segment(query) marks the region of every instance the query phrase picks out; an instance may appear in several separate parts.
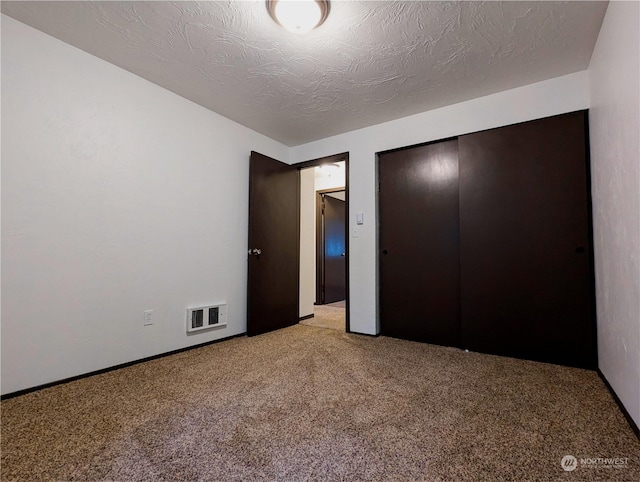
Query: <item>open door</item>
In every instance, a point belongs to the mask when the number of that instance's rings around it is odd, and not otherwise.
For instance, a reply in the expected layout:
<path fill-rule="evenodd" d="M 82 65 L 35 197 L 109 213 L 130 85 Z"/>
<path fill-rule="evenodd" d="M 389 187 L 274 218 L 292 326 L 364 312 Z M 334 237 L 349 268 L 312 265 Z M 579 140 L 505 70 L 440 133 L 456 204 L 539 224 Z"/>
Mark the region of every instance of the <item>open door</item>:
<path fill-rule="evenodd" d="M 251 336 L 271 331 L 298 323 L 299 238 L 299 174 L 297 168 L 255 152 L 251 152 L 249 194 L 248 282 L 247 297 L 247 334 Z"/>
<path fill-rule="evenodd" d="M 323 303 L 330 303 L 345 300 L 346 296 L 346 276 L 345 219 L 345 201 L 333 197 L 329 194 L 323 194 L 323 235 L 324 267 L 323 271 L 324 291 Z"/>

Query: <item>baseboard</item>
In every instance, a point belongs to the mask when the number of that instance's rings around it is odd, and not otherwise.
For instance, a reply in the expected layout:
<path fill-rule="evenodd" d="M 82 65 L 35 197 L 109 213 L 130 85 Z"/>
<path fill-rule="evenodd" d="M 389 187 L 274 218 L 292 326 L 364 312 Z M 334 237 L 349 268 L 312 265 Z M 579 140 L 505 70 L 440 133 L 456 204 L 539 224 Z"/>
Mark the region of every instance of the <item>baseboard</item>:
<path fill-rule="evenodd" d="M 630 415 L 625 407 L 600 369 L 598 369 L 597 372 L 599 376 L 602 380 L 616 402 L 621 411 L 638 439 L 640 439 L 640 431 L 638 426 Z"/>
<path fill-rule="evenodd" d="M 299 321 L 303 321 L 309 319 L 314 318 L 314 314 L 309 314 L 311 315 L 302 316 L 304 317 L 299 317 Z"/>
<path fill-rule="evenodd" d="M 29 388 L 20 390 L 6 394 L 0 396 L 0 400 L 6 400 L 37 391 L 89 377 L 102 374 L 160 358 L 180 353 L 194 349 L 199 348 L 246 335 L 246 333 L 241 333 L 191 346 L 174 350 L 144 358 L 124 363 L 98 370 L 75 376 L 55 381 Z"/>

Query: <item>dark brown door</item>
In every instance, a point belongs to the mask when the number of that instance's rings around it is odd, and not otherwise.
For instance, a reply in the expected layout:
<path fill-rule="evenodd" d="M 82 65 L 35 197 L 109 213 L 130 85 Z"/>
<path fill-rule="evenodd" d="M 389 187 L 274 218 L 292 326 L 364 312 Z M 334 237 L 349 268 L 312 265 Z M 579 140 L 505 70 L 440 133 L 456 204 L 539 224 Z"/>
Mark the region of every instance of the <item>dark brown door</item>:
<path fill-rule="evenodd" d="M 384 335 L 450 346 L 459 346 L 460 340 L 458 174 L 457 139 L 379 154 L 379 274 L 381 331 Z"/>
<path fill-rule="evenodd" d="M 251 336 L 296 324 L 298 320 L 299 232 L 299 174 L 296 168 L 252 151 L 250 161 L 249 213 L 249 244 L 247 310 L 247 334 Z"/>
<path fill-rule="evenodd" d="M 333 197 L 329 194 L 323 195 L 324 201 L 323 235 L 324 267 L 324 303 L 332 303 L 346 299 L 346 274 L 345 221 L 345 201 Z"/>
<path fill-rule="evenodd" d="M 459 138 L 461 248 L 461 295 L 463 346 L 471 350 L 590 368 L 596 367 L 595 336 L 591 301 L 591 254 L 587 189 L 585 113 L 578 112 L 463 136 Z"/>

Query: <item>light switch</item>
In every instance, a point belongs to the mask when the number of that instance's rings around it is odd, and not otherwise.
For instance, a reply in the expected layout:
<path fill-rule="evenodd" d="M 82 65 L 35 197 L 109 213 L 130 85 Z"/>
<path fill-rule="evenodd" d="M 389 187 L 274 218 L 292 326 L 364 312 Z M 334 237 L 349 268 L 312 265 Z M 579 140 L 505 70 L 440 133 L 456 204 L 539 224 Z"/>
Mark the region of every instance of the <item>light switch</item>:
<path fill-rule="evenodd" d="M 363 225 L 364 223 L 364 213 L 360 212 L 356 213 L 356 224 L 359 225 Z"/>

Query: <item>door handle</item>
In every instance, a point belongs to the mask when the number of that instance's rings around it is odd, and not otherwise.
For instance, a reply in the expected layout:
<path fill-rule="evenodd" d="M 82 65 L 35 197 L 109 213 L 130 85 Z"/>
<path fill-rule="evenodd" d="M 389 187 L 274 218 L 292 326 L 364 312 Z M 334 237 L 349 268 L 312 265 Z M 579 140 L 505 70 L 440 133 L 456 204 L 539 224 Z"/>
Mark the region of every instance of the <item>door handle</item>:
<path fill-rule="evenodd" d="M 346 255 L 346 253 L 342 253 L 341 256 L 341 257 L 345 257 Z"/>
<path fill-rule="evenodd" d="M 249 255 L 255 255 L 257 256 L 261 254 L 261 249 L 257 249 L 255 248 L 253 249 L 249 249 L 248 252 Z"/>

